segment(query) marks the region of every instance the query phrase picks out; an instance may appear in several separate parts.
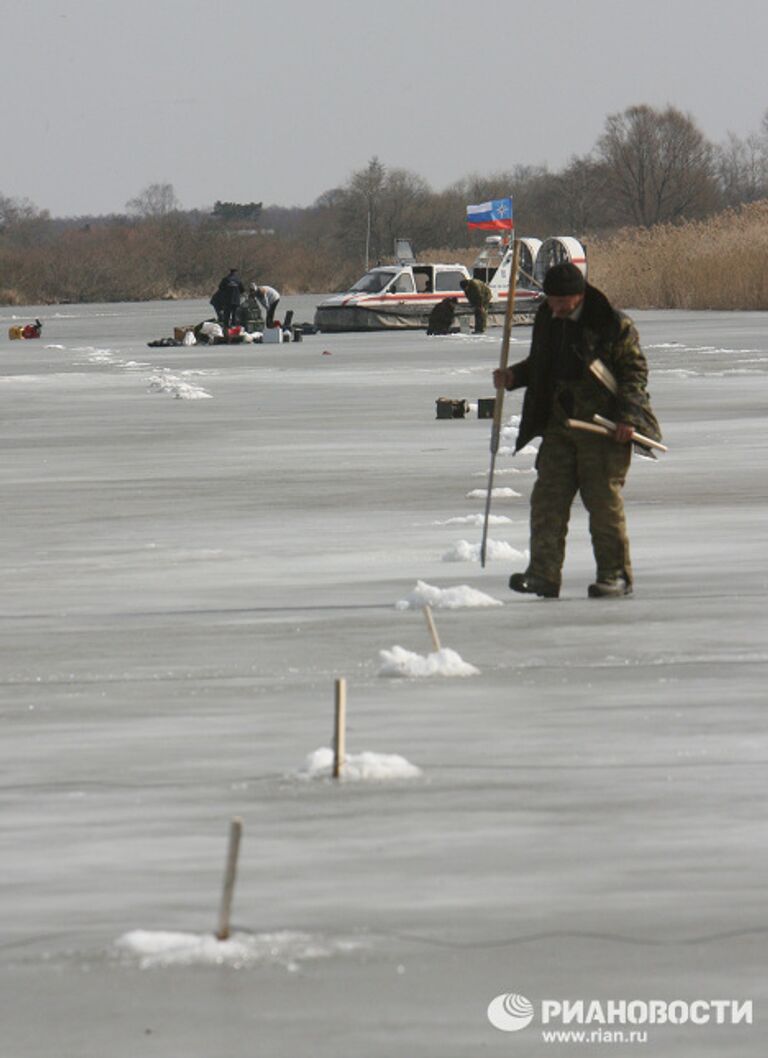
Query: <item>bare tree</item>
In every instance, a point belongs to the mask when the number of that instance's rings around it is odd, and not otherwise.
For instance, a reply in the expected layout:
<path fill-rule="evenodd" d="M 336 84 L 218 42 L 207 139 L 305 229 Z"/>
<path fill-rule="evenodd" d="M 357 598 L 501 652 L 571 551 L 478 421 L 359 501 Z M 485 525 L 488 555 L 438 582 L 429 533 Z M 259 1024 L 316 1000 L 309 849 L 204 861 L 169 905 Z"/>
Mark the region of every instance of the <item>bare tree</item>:
<path fill-rule="evenodd" d="M 375 155 L 365 169 L 354 172 L 345 187 L 334 191 L 331 198 L 322 195 L 317 204 L 332 214 L 335 220 L 337 242 L 349 258 L 370 264 L 392 255 L 395 237 L 405 237 L 423 245 L 430 231 L 430 227 L 427 207 L 432 193 L 427 183 L 415 173 L 399 168 L 387 169 Z"/>
<path fill-rule="evenodd" d="M 11 198 L 0 194 L 0 236 L 6 245 L 21 248 L 30 248 L 47 244 L 55 235 L 54 228 L 48 210 L 41 210 L 28 199 Z"/>
<path fill-rule="evenodd" d="M 703 215 L 715 206 L 717 193 L 713 170 L 713 148 L 689 116 L 670 106 L 661 111 L 646 105 L 629 107 L 622 113 L 607 116 L 604 133 L 597 143 L 596 154 L 606 167 L 606 204 L 616 221 L 645 227 Z"/>
<path fill-rule="evenodd" d="M 605 203 L 608 184 L 607 166 L 590 155 L 581 157 L 573 157 L 565 169 L 551 177 L 547 186 L 542 188 L 542 193 L 546 198 L 546 211 L 549 222 L 548 228 L 552 231 L 567 232 L 580 235 L 606 228 Z"/>
<path fill-rule="evenodd" d="M 27 198 L 22 199 L 9 197 L 0 193 L 0 229 L 32 220 L 47 220 L 49 216 L 48 210 L 41 210 Z"/>
<path fill-rule="evenodd" d="M 349 250 L 351 255 L 360 256 L 367 266 L 371 259 L 376 260 L 381 256 L 383 246 L 379 230 L 379 208 L 386 179 L 386 169 L 377 156 L 373 156 L 365 169 L 354 172 L 343 190 L 339 216 L 341 224 L 340 240 Z"/>
<path fill-rule="evenodd" d="M 759 200 L 768 196 L 768 142 L 765 136 L 753 134 L 742 140 L 730 132 L 726 143 L 716 148 L 715 159 L 715 171 L 725 205 L 731 207 Z"/>
<path fill-rule="evenodd" d="M 166 216 L 179 210 L 180 204 L 176 196 L 173 185 L 169 183 L 155 183 L 147 186 L 137 196 L 126 203 L 126 209 L 130 212 L 144 218 L 157 218 Z"/>
<path fill-rule="evenodd" d="M 424 179 L 409 170 L 395 168 L 387 171 L 378 211 L 378 242 L 387 254 L 392 254 L 395 238 L 402 237 L 410 239 L 416 247 L 422 247 L 432 238 L 427 207 L 432 192 Z"/>
<path fill-rule="evenodd" d="M 511 196 L 513 201 L 513 213 L 516 232 L 520 235 L 537 235 L 548 234 L 558 227 L 559 191 L 556 174 L 551 173 L 546 166 L 517 164 L 512 169 L 498 172 L 485 176 L 473 174 L 453 184 L 449 190 L 457 195 L 462 205 L 460 215 L 463 231 L 462 239 L 456 245 L 467 246 L 467 230 L 464 224 L 464 206 Z"/>
<path fill-rule="evenodd" d="M 465 206 L 471 204 L 478 204 L 496 199 L 508 197 L 512 194 L 514 184 L 522 175 L 524 180 L 525 167 L 518 167 L 516 171 L 506 170 L 499 171 L 486 175 L 472 173 L 454 183 L 451 188 L 461 197 Z"/>

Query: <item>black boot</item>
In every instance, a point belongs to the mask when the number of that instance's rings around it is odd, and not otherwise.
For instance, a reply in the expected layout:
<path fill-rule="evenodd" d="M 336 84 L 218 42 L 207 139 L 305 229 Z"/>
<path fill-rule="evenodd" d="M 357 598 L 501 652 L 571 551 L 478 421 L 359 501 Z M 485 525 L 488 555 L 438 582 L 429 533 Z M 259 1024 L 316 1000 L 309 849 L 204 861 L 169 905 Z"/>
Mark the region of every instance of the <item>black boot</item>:
<path fill-rule="evenodd" d="M 555 598 L 559 597 L 559 585 L 533 574 L 527 573 L 516 573 L 511 576 L 509 582 L 510 589 L 517 592 L 535 594 L 540 597 Z"/>
<path fill-rule="evenodd" d="M 616 576 L 599 580 L 588 586 L 588 596 L 591 598 L 601 598 L 622 597 L 627 596 L 632 594 L 632 586 L 627 580 L 625 576 L 620 574 Z"/>

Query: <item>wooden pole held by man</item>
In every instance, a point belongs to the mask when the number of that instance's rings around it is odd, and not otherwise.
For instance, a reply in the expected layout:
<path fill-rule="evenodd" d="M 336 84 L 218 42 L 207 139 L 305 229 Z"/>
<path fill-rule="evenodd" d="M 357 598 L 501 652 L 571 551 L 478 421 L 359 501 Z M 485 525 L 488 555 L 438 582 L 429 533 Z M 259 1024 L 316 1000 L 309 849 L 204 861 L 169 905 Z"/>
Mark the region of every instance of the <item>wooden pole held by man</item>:
<path fill-rule="evenodd" d="M 495 468 L 495 463 L 500 441 L 505 387 L 502 380 L 496 391 L 490 447 L 491 454 L 480 555 L 481 568 L 485 568 L 488 528 Z M 514 319 L 514 307 L 520 252 L 520 241 L 515 237 L 512 262 L 508 286 L 507 300 L 499 366 L 500 373 L 504 376 L 508 364 L 510 340 Z"/>

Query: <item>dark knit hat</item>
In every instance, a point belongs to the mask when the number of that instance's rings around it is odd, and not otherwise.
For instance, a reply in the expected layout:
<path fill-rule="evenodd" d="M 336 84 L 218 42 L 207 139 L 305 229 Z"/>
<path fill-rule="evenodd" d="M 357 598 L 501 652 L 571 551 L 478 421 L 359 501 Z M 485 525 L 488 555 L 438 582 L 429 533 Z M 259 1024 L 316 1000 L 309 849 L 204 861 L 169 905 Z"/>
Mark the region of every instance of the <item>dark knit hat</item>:
<path fill-rule="evenodd" d="M 546 295 L 563 296 L 582 294 L 586 288 L 586 280 L 580 269 L 574 264 L 570 262 L 562 262 L 551 267 L 547 270 L 543 283 L 543 290 Z"/>

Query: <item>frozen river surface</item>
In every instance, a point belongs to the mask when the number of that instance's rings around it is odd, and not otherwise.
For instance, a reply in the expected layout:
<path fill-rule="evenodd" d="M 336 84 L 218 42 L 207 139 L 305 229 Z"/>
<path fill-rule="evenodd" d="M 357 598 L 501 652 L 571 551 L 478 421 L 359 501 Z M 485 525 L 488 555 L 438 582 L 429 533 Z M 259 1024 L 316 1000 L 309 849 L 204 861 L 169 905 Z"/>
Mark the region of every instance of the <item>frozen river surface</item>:
<path fill-rule="evenodd" d="M 651 371 L 651 391 L 670 451 L 655 464 L 637 459 L 625 490 L 637 583 L 634 599 L 587 600 L 593 570 L 583 509 L 575 505 L 561 600 L 512 596 L 508 574 L 524 567 L 533 455 L 499 455 L 491 534 L 495 555 L 483 571 L 473 558 L 489 460 L 489 421 L 435 419 L 437 397 L 487 398 L 500 335 L 429 338 L 424 333 L 315 336 L 293 345 L 149 349 L 146 342 L 206 316 L 205 303 L 34 308 L 46 324 L 41 341 L 8 341 L 7 329 L 25 310 L 1 310 L 2 561 L 2 780 L 0 984 L 3 1058 L 450 1058 L 636 1052 L 651 1058 L 741 1058 L 766 1052 L 766 581 L 768 318 L 763 314 L 636 312 Z M 648 1042 L 547 1042 L 541 1003 L 559 1000 L 754 1002 L 754 1024 L 591 1024 L 591 1031 L 644 1030 Z M 401 755 L 419 775 L 334 783 L 305 770 L 307 755 L 330 744 L 335 677 L 348 680 L 348 752 Z M 401 606 L 420 581 L 432 586 L 439 637 L 479 674 L 385 677 L 382 650 L 426 658 L 433 648 L 420 610 Z M 231 945 L 213 943 L 230 818 L 245 822 Z M 510 992 L 529 997 L 536 1017 L 522 1032 L 499 1031 L 485 1015 L 492 998 Z M 504 605 L 442 609 L 448 590 L 467 585 Z M 300 319 L 311 319 L 313 299 L 286 299 Z M 530 330 L 517 329 L 511 358 L 525 356 Z M 519 393 L 505 404 L 505 421 L 520 412 Z"/>

